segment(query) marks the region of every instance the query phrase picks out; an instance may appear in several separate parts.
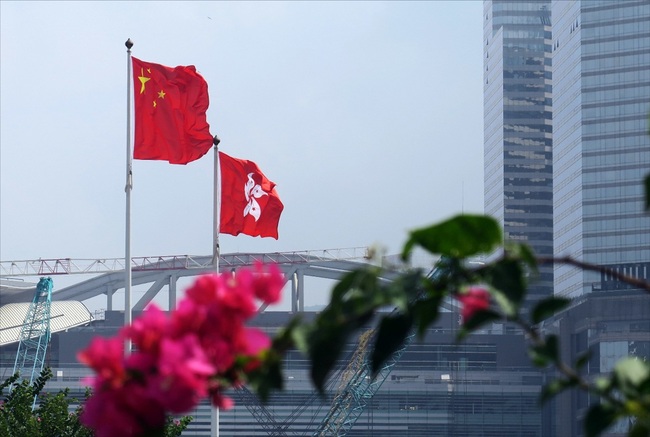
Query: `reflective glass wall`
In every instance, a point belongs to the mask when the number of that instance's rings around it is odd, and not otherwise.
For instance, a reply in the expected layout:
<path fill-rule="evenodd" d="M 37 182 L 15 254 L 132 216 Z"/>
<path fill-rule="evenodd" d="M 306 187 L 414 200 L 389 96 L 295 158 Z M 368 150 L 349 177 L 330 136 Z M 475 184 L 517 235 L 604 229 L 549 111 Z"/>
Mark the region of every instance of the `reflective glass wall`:
<path fill-rule="evenodd" d="M 644 214 L 643 178 L 650 170 L 650 140 L 648 122 L 650 111 L 650 2 L 633 0 L 618 1 L 554 1 L 552 5 L 553 25 L 554 128 L 555 232 L 555 253 L 571 256 L 647 279 L 650 272 L 650 217 Z M 573 297 L 592 291 L 621 289 L 623 284 L 596 273 L 583 273 L 575 269 L 560 266 L 555 269 L 555 293 Z"/>
<path fill-rule="evenodd" d="M 529 244 L 538 255 L 551 256 L 553 249 L 553 211 L 551 57 L 551 34 L 550 1 L 512 1 L 495 0 L 484 2 L 484 174 L 485 192 L 484 199 L 485 213 L 498 219 L 503 223 L 505 239 Z M 543 265 L 538 276 L 531 280 L 529 304 L 553 293 L 553 268 Z"/>

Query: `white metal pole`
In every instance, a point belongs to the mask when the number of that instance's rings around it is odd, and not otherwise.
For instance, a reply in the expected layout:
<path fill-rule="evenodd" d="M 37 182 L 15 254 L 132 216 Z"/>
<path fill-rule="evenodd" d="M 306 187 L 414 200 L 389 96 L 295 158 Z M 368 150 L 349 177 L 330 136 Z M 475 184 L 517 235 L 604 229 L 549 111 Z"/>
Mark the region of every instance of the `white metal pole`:
<path fill-rule="evenodd" d="M 214 149 L 214 176 L 213 207 L 213 255 L 212 262 L 215 272 L 218 273 L 219 269 L 219 261 L 220 251 L 219 238 L 220 216 L 220 202 L 221 194 L 219 172 L 219 155 L 218 146 L 221 140 L 215 135 L 213 139 Z"/>
<path fill-rule="evenodd" d="M 131 324 L 131 289 L 132 283 L 131 260 L 130 233 L 131 222 L 130 218 L 131 212 L 132 171 L 131 136 L 131 95 L 132 69 L 131 50 L 133 43 L 129 38 L 125 44 L 127 48 L 127 112 L 126 167 L 126 184 L 125 188 L 126 196 L 126 212 L 125 235 L 125 293 L 124 324 L 126 326 Z M 131 343 L 127 340 L 125 347 L 126 353 L 130 353 Z"/>
<path fill-rule="evenodd" d="M 215 135 L 213 140 L 214 146 L 214 175 L 213 210 L 213 254 L 212 263 L 216 274 L 219 274 L 219 260 L 220 254 L 219 237 L 220 215 L 220 201 L 221 195 L 220 191 L 219 166 L 218 145 L 220 141 L 218 137 Z M 211 436 L 215 437 L 219 437 L 219 408 L 215 407 L 211 407 Z"/>

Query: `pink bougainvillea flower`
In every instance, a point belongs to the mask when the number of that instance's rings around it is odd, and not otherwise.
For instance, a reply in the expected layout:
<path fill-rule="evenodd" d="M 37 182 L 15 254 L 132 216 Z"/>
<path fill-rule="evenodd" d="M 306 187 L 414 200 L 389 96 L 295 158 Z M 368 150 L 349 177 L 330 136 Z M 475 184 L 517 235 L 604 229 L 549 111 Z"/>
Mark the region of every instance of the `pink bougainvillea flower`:
<path fill-rule="evenodd" d="M 109 384 L 113 387 L 118 387 L 122 385 L 126 378 L 126 374 L 123 363 L 124 359 L 124 345 L 123 340 L 120 336 L 108 339 L 100 337 L 93 338 L 87 348 L 79 352 L 77 357 L 80 362 L 87 365 L 95 371 L 96 375 L 96 382 Z"/>
<path fill-rule="evenodd" d="M 174 378 L 164 377 L 161 375 L 158 374 L 150 376 L 147 380 L 148 386 L 153 398 L 161 404 L 161 409 L 169 413 L 176 414 L 183 413 L 191 410 L 197 406 L 201 399 L 205 397 L 205 390 L 196 391 L 192 389 L 190 385 L 186 384 L 182 381 Z"/>
<path fill-rule="evenodd" d="M 141 381 L 148 377 L 151 374 L 156 371 L 158 363 L 158 356 L 150 353 L 142 352 L 137 351 L 130 354 L 124 359 L 124 367 L 126 371 L 128 380 L 131 379 L 136 379 Z"/>
<path fill-rule="evenodd" d="M 192 299 L 186 298 L 179 302 L 176 309 L 171 316 L 171 324 L 170 329 L 173 336 L 180 336 L 190 332 L 195 333 L 198 335 L 203 331 L 206 320 L 208 307 L 205 305 L 198 304 Z"/>
<path fill-rule="evenodd" d="M 234 401 L 230 397 L 223 395 L 223 393 L 219 391 L 212 392 L 211 401 L 212 405 L 222 410 L 228 410 L 232 409 L 234 405 Z"/>
<path fill-rule="evenodd" d="M 268 272 L 264 272 L 264 264 L 258 261 L 255 265 L 255 272 L 253 284 L 254 293 L 257 298 L 268 304 L 273 304 L 279 302 L 281 296 L 281 292 L 285 282 L 285 278 L 280 269 L 276 264 L 268 264 Z"/>
<path fill-rule="evenodd" d="M 199 277 L 190 288 L 187 289 L 185 294 L 186 298 L 190 299 L 198 304 L 206 305 L 216 300 L 218 291 L 221 288 L 224 281 L 223 276 L 212 274 L 207 274 Z"/>
<path fill-rule="evenodd" d="M 169 333 L 169 323 L 168 318 L 164 312 L 156 305 L 152 303 L 142 315 L 133 321 L 131 325 L 123 328 L 122 333 L 124 336 L 130 338 L 139 351 L 147 352 L 157 354 L 160 343 L 162 338 Z"/>
<path fill-rule="evenodd" d="M 119 436 L 133 437 L 155 433 L 162 429 L 167 414 L 177 414 L 189 411 L 207 396 L 217 408 L 230 409 L 234 404 L 233 400 L 223 394 L 223 390 L 240 385 L 246 381 L 246 374 L 262 364 L 262 352 L 271 346 L 271 339 L 259 329 L 246 327 L 245 322 L 257 313 L 256 299 L 272 304 L 279 300 L 284 281 L 281 271 L 277 266 L 270 266 L 267 273 L 261 264 L 256 264 L 255 271 L 242 270 L 236 274 L 205 275 L 198 278 L 169 317 L 156 305 L 150 305 L 145 313 L 111 339 L 96 338 L 79 355 L 79 360 L 92 368 L 97 373 L 93 381 L 94 393 L 86 403 L 81 422 L 93 429 L 98 437 Z M 131 340 L 136 350 L 125 357 L 124 340 Z"/>
<path fill-rule="evenodd" d="M 271 345 L 271 341 L 269 337 L 266 333 L 259 329 L 255 328 L 246 328 L 244 332 L 245 334 L 245 349 L 241 352 L 243 355 L 252 356 L 258 355 L 262 350 L 268 349 Z"/>
<path fill-rule="evenodd" d="M 469 288 L 466 292 L 458 295 L 455 297 L 462 303 L 461 315 L 464 323 L 465 322 L 472 318 L 477 312 L 488 309 L 490 304 L 490 297 L 489 293 L 484 287 L 474 286 Z"/>
<path fill-rule="evenodd" d="M 131 384 L 120 389 L 110 390 L 97 390 L 86 402 L 80 420 L 86 426 L 93 429 L 97 437 L 112 437 L 117 436 L 134 437 L 144 435 L 151 430 L 158 430 L 165 426 L 165 410 L 149 396 L 146 389 L 136 384 Z"/>
<path fill-rule="evenodd" d="M 158 364 L 158 372 L 164 377 L 176 380 L 182 385 L 186 385 L 197 392 L 201 396 L 207 395 L 206 382 L 207 378 L 215 373 L 215 368 L 209 361 L 196 336 L 189 334 L 179 339 L 163 339 Z"/>
<path fill-rule="evenodd" d="M 224 282 L 224 287 L 219 290 L 218 299 L 220 305 L 224 306 L 227 311 L 231 313 L 231 317 L 236 317 L 242 322 L 256 314 L 257 308 L 255 304 L 252 282 L 248 280 L 249 271 L 244 269 L 234 276 L 229 276 Z"/>

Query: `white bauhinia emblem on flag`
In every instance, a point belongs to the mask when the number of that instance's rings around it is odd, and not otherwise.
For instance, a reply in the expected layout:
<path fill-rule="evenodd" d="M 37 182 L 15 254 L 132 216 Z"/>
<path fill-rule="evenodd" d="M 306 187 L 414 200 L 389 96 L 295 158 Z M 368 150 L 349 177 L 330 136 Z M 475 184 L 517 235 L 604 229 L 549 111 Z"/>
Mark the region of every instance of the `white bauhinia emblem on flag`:
<path fill-rule="evenodd" d="M 248 180 L 245 185 L 244 189 L 247 202 L 248 202 L 243 212 L 244 216 L 249 215 L 253 216 L 256 222 L 258 221 L 261 213 L 261 209 L 258 202 L 254 200 L 263 196 L 268 195 L 268 193 L 264 192 L 259 184 L 256 184 L 252 177 L 253 173 L 248 173 Z"/>

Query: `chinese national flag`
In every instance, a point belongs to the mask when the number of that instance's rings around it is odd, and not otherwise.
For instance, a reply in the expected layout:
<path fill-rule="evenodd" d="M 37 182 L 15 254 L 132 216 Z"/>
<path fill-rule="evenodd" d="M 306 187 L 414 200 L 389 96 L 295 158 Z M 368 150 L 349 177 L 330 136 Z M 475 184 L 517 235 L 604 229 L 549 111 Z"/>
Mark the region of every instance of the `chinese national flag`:
<path fill-rule="evenodd" d="M 223 152 L 219 152 L 221 179 L 221 192 L 220 233 L 235 235 L 242 233 L 252 236 L 271 237 L 278 239 L 278 227 L 280 216 L 283 210 L 283 205 L 275 189 L 276 184 L 268 179 L 254 162 L 230 157 Z"/>
<path fill-rule="evenodd" d="M 180 66 L 173 68 L 157 64 L 144 62 L 132 56 L 133 69 L 135 124 L 134 159 L 151 160 L 165 160 L 173 164 L 186 164 L 200 158 L 209 151 L 213 143 L 213 138 L 209 131 L 209 125 L 206 120 L 206 113 L 209 103 L 207 83 L 193 66 Z"/>

